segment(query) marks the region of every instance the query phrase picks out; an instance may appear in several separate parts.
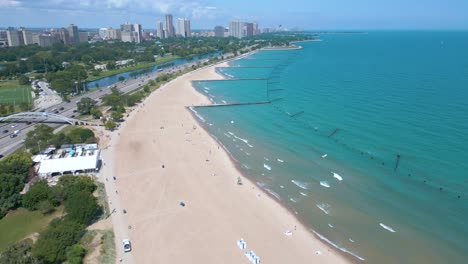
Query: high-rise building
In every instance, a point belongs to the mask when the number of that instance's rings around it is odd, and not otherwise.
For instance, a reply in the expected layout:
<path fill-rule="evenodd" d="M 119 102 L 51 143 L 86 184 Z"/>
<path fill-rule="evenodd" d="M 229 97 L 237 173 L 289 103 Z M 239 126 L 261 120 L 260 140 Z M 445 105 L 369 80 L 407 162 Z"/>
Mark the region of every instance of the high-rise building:
<path fill-rule="evenodd" d="M 186 18 L 184 20 L 184 37 L 191 37 L 191 27 L 190 20 Z"/>
<path fill-rule="evenodd" d="M 161 39 L 163 39 L 165 37 L 164 34 L 163 24 L 160 20 L 159 22 L 158 20 L 156 28 L 157 32 L 157 37 Z"/>
<path fill-rule="evenodd" d="M 29 45 L 33 44 L 32 33 L 31 31 L 24 28 L 20 28 L 19 33 L 22 34 L 23 44 L 25 45 Z"/>
<path fill-rule="evenodd" d="M 244 33 L 245 32 L 244 36 L 249 37 L 253 36 L 254 28 L 253 23 L 245 23 L 244 26 L 245 24 L 245 29 Z"/>
<path fill-rule="evenodd" d="M 67 30 L 68 29 L 62 28 L 58 30 L 58 38 L 62 41 L 64 45 L 71 45 L 72 43 L 69 35 L 69 31 Z"/>
<path fill-rule="evenodd" d="M 124 42 L 135 42 L 135 38 L 134 30 L 135 32 L 134 24 L 129 24 L 127 21 L 126 23 L 121 25 L 121 40 Z"/>
<path fill-rule="evenodd" d="M 108 38 L 112 40 L 120 40 L 121 38 L 121 31 L 118 29 L 109 28 L 107 32 L 108 34 Z"/>
<path fill-rule="evenodd" d="M 69 43 L 71 45 L 75 44 L 79 44 L 79 36 L 78 27 L 76 25 L 72 24 L 71 23 L 68 27 Z"/>
<path fill-rule="evenodd" d="M 241 38 L 245 35 L 243 34 L 244 28 L 244 23 L 237 20 L 238 21 L 232 21 L 230 22 L 229 31 L 229 35 L 237 38 Z"/>
<path fill-rule="evenodd" d="M 259 35 L 261 33 L 259 27 L 258 29 L 258 24 L 259 23 L 255 22 L 253 24 L 253 35 Z"/>
<path fill-rule="evenodd" d="M 134 34 L 133 32 L 134 38 L 134 42 L 139 43 L 143 42 L 142 41 L 142 25 L 137 23 L 134 26 Z"/>
<path fill-rule="evenodd" d="M 214 31 L 215 38 L 216 37 L 224 37 L 225 28 L 222 26 L 215 26 Z"/>
<path fill-rule="evenodd" d="M 174 32 L 173 17 L 171 14 L 167 14 L 165 17 L 166 23 L 166 37 L 173 37 L 175 36 Z"/>
<path fill-rule="evenodd" d="M 185 37 L 189 37 L 191 36 L 190 21 L 190 20 L 186 18 L 184 19 L 179 18 L 178 20 L 177 18 L 176 31 L 176 35 L 178 36 Z"/>
<path fill-rule="evenodd" d="M 23 37 L 22 33 L 17 30 L 13 28 L 8 28 L 6 32 L 7 36 L 7 40 L 9 48 L 10 47 L 16 47 L 21 46 L 24 44 Z"/>

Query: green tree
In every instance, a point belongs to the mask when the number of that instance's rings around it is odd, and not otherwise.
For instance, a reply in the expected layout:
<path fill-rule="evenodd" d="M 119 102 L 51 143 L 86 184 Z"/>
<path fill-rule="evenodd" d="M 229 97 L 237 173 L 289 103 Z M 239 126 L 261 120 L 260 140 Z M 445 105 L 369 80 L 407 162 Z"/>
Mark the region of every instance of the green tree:
<path fill-rule="evenodd" d="M 72 221 L 64 220 L 58 220 L 60 221 L 53 222 L 45 232 L 41 233 L 38 240 L 32 250 L 32 254 L 40 260 L 46 263 L 59 263 L 65 261 L 67 249 L 78 241 L 84 233 L 84 225 Z"/>
<path fill-rule="evenodd" d="M 5 264 L 37 264 L 41 263 L 37 258 L 33 257 L 30 253 L 32 248 L 33 242 L 31 239 L 27 239 L 14 244 L 9 246 L 1 253 L 0 258 L 0 263 Z"/>
<path fill-rule="evenodd" d="M 119 122 L 122 120 L 123 116 L 123 114 L 122 113 L 118 111 L 114 111 L 111 115 L 111 117 L 114 121 Z"/>
<path fill-rule="evenodd" d="M 29 170 L 32 165 L 31 154 L 25 151 L 20 151 L 22 152 L 17 152 L 6 157 L 0 161 L 0 172 L 2 173 L 13 174 L 19 176 L 21 181 L 25 180 L 28 174 Z"/>
<path fill-rule="evenodd" d="M 66 251 L 66 263 L 69 264 L 81 264 L 83 263 L 83 259 L 86 254 L 86 249 L 84 248 L 79 244 L 75 244 Z"/>
<path fill-rule="evenodd" d="M 100 209 L 95 197 L 90 193 L 86 191 L 76 192 L 71 194 L 65 201 L 65 208 L 67 213 L 66 217 L 70 220 L 75 221 L 78 223 L 86 225 L 90 224 L 96 217 Z"/>
<path fill-rule="evenodd" d="M 125 77 L 123 76 L 119 76 L 118 79 L 118 81 L 124 81 L 125 79 Z"/>
<path fill-rule="evenodd" d="M 39 124 L 41 125 L 37 125 L 35 129 L 28 132 L 25 141 L 25 147 L 31 150 L 32 153 L 37 153 L 44 149 L 45 148 L 51 143 L 51 139 L 53 138 L 53 128 L 43 124 Z"/>
<path fill-rule="evenodd" d="M 63 133 L 56 133 L 52 138 L 49 143 L 57 147 L 60 147 L 61 145 L 68 144 L 72 143 L 72 140 L 68 136 Z"/>
<path fill-rule="evenodd" d="M 92 193 L 96 190 L 96 186 L 91 178 L 89 177 L 84 176 L 78 177 L 70 175 L 66 175 L 61 177 L 57 185 L 62 191 L 62 196 L 65 200 L 71 195 L 78 192 L 85 191 L 91 194 Z"/>
<path fill-rule="evenodd" d="M 106 121 L 104 125 L 106 129 L 111 130 L 109 131 L 113 131 L 117 126 L 117 123 L 112 120 L 107 120 L 109 121 Z"/>
<path fill-rule="evenodd" d="M 18 176 L 11 174 L 0 172 L 0 218 L 2 218 L 10 209 L 18 207 L 20 205 L 21 197 L 19 193 L 23 188 L 25 183 L 21 180 Z"/>
<path fill-rule="evenodd" d="M 113 70 L 117 67 L 116 66 L 115 62 L 108 62 L 106 67 L 107 67 L 108 70 Z"/>
<path fill-rule="evenodd" d="M 91 115 L 96 119 L 100 119 L 103 115 L 101 111 L 96 107 L 93 107 L 90 112 Z"/>
<path fill-rule="evenodd" d="M 71 143 L 82 143 L 88 140 L 89 139 L 95 139 L 95 136 L 93 131 L 87 128 L 75 127 L 77 128 L 73 128 L 69 133 L 68 136 L 71 140 Z"/>
<path fill-rule="evenodd" d="M 29 78 L 24 75 L 20 75 L 18 79 L 19 84 L 21 85 L 25 85 L 29 84 Z"/>
<path fill-rule="evenodd" d="M 22 203 L 23 207 L 24 207 L 30 210 L 37 210 L 41 201 L 45 201 L 46 200 L 50 197 L 50 193 L 49 188 L 46 181 L 45 180 L 41 180 L 32 186 L 30 190 L 25 194 L 23 196 Z"/>
<path fill-rule="evenodd" d="M 43 200 L 38 203 L 37 210 L 41 212 L 41 213 L 45 215 L 48 214 L 52 213 L 54 211 L 54 207 L 52 203 L 48 200 Z"/>
<path fill-rule="evenodd" d="M 84 97 L 78 102 L 77 103 L 77 111 L 82 114 L 85 115 L 90 114 L 92 109 L 94 108 L 97 102 L 94 100 L 88 97 Z"/>

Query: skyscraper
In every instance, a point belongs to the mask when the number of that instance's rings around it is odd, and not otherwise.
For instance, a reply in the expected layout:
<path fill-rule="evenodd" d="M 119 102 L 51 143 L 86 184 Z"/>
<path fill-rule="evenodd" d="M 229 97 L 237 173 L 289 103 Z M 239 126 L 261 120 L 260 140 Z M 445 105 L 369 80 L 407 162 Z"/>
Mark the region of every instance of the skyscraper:
<path fill-rule="evenodd" d="M 58 38 L 62 41 L 64 45 L 72 45 L 68 30 L 64 28 L 62 28 L 58 30 Z"/>
<path fill-rule="evenodd" d="M 166 33 L 167 33 L 166 37 L 174 37 L 174 31 L 173 18 L 171 14 L 167 14 L 165 17 L 166 23 Z"/>
<path fill-rule="evenodd" d="M 160 20 L 159 22 L 158 20 L 156 28 L 157 30 L 157 37 L 161 39 L 165 38 L 164 37 L 164 33 L 163 24 Z"/>
<path fill-rule="evenodd" d="M 237 38 L 241 38 L 244 36 L 243 31 L 244 27 L 244 23 L 238 20 L 236 21 L 232 21 L 230 22 L 229 31 L 229 35 Z"/>
<path fill-rule="evenodd" d="M 254 27 L 253 23 L 246 23 L 244 24 L 245 26 L 245 35 L 243 36 L 249 37 L 253 36 L 254 32 Z"/>
<path fill-rule="evenodd" d="M 184 37 L 191 37 L 191 27 L 190 20 L 186 18 L 184 20 Z"/>
<path fill-rule="evenodd" d="M 186 18 L 184 19 L 179 18 L 177 19 L 176 30 L 176 34 L 177 36 L 186 37 L 190 37 L 191 35 L 190 20 Z"/>
<path fill-rule="evenodd" d="M 76 25 L 72 24 L 70 24 L 68 28 L 68 34 L 70 39 L 69 41 L 70 43 L 68 44 L 79 44 L 79 38 L 78 27 Z"/>
<path fill-rule="evenodd" d="M 225 28 L 222 26 L 215 26 L 214 31 L 215 38 L 216 37 L 224 37 Z"/>
<path fill-rule="evenodd" d="M 23 44 L 24 43 L 22 33 L 17 30 L 13 28 L 8 28 L 6 32 L 7 34 L 7 39 L 8 45 L 9 47 L 13 47 L 22 46 Z"/>
<path fill-rule="evenodd" d="M 137 43 L 141 43 L 142 41 L 142 25 L 137 23 L 134 26 L 134 41 Z"/>

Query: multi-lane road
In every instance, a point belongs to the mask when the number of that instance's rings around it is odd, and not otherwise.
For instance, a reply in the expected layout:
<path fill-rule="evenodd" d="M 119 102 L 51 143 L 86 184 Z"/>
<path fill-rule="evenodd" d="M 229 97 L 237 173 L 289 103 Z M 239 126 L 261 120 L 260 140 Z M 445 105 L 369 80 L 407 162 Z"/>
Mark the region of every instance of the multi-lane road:
<path fill-rule="evenodd" d="M 27 132 L 34 129 L 34 127 L 37 123 L 46 121 L 47 117 L 45 115 L 44 117 L 31 120 L 20 122 L 9 122 L 0 123 L 0 158 L 9 155 L 19 149 L 23 145 Z M 112 92 L 107 88 L 102 88 L 100 89 L 94 89 L 91 91 L 73 98 L 68 102 L 65 101 L 42 110 L 52 113 L 55 112 L 66 117 L 74 117 L 79 115 L 75 113 L 76 105 L 82 98 L 87 97 L 94 99 L 101 105 L 101 97 Z M 192 65 L 196 65 L 199 61 L 194 61 L 192 62 L 172 67 L 159 71 L 149 73 L 134 79 L 129 79 L 115 84 L 116 88 L 123 93 L 129 93 L 140 88 L 159 75 L 163 73 L 172 73 L 176 71 L 183 70 L 192 67 Z M 47 84 L 44 82 L 39 82 L 38 85 L 45 90 Z M 50 126 L 56 128 L 66 124 L 53 124 L 49 123 Z M 16 136 L 12 137 L 15 131 L 17 131 Z"/>

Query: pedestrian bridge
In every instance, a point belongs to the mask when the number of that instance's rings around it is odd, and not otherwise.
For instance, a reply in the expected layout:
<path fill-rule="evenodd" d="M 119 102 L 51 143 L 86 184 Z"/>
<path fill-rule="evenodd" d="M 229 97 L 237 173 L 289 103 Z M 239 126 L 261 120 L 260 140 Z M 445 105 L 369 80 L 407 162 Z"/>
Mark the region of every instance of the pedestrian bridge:
<path fill-rule="evenodd" d="M 45 112 L 20 112 L 22 113 L 17 113 L 4 117 L 0 117 L 0 123 L 19 122 L 23 122 L 46 123 L 62 123 L 66 124 L 67 123 L 71 125 L 82 125 L 99 126 L 103 123 L 91 121 L 87 121 L 71 118 L 61 115 L 53 113 Z"/>

